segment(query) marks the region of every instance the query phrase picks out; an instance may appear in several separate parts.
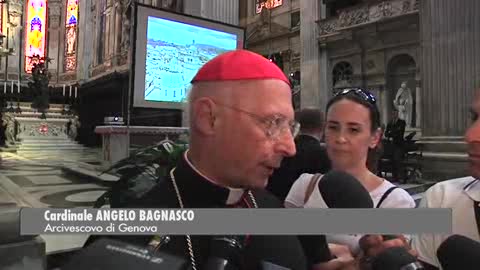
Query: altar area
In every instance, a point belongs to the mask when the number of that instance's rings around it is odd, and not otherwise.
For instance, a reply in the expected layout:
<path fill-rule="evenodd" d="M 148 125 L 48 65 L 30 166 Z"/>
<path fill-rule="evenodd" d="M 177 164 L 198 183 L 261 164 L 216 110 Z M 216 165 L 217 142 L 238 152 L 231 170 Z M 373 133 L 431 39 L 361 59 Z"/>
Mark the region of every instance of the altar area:
<path fill-rule="evenodd" d="M 44 151 L 49 150 L 53 151 L 81 149 L 85 148 L 76 142 L 77 130 L 80 124 L 76 115 L 70 110 L 68 105 L 60 104 L 49 104 L 49 107 L 42 118 L 42 113 L 32 108 L 30 102 L 20 102 L 13 106 L 10 102 L 2 109 L 2 115 L 4 135 L 4 144 L 0 151 L 18 152 L 33 151 Z"/>

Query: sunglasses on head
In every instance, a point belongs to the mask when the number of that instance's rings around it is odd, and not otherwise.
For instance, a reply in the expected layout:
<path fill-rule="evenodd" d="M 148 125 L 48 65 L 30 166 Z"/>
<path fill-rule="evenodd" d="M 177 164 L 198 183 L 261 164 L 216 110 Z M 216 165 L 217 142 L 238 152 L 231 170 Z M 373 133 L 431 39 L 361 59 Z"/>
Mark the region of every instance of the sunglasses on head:
<path fill-rule="evenodd" d="M 358 97 L 359 97 L 365 101 L 371 103 L 369 104 L 375 105 L 376 103 L 376 97 L 372 94 L 366 90 L 364 90 L 360 88 L 347 88 L 349 89 L 344 89 L 338 92 L 335 96 L 340 96 L 345 95 L 352 94 Z"/>

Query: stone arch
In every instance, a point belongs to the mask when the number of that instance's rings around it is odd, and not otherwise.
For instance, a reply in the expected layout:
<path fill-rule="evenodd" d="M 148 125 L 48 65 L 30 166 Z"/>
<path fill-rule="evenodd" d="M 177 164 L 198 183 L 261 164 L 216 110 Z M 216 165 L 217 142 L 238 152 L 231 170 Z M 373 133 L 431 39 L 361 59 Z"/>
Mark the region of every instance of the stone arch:
<path fill-rule="evenodd" d="M 386 59 L 387 67 L 388 69 L 388 64 L 402 56 L 403 57 L 408 57 L 412 59 L 415 63 L 417 65 L 415 65 L 418 70 L 419 66 L 419 62 L 416 60 L 418 59 L 417 52 L 415 49 L 407 48 L 403 48 L 405 49 L 394 49 L 396 50 L 386 52 Z"/>
<path fill-rule="evenodd" d="M 352 82 L 354 73 L 353 67 L 350 62 L 344 61 L 340 61 L 333 66 L 332 73 L 332 84 L 334 89 L 339 89 L 349 87 L 351 87 Z"/>
<path fill-rule="evenodd" d="M 398 90 L 401 86 L 402 82 L 406 82 L 407 87 L 411 90 L 412 97 L 413 99 L 413 103 L 411 107 L 412 113 L 410 127 L 416 127 L 417 123 L 416 100 L 416 84 L 417 63 L 412 55 L 408 53 L 403 53 L 392 56 L 387 63 L 386 81 L 387 93 L 387 100 L 389 101 L 387 107 L 389 114 L 394 108 L 393 102 Z"/>

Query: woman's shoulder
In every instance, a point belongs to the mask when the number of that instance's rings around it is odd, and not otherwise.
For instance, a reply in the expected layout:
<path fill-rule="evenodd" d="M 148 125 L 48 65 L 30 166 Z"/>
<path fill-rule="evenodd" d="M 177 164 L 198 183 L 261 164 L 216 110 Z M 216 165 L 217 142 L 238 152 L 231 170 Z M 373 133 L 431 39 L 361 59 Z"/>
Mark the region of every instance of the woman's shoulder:
<path fill-rule="evenodd" d="M 391 189 L 391 191 L 385 199 L 381 206 L 383 208 L 415 208 L 415 202 L 412 196 L 404 189 L 396 185 L 385 179 L 379 189 L 378 196 L 382 196 Z"/>
<path fill-rule="evenodd" d="M 309 184 L 311 180 L 315 175 L 315 174 L 306 173 L 302 173 L 294 182 L 292 186 L 292 187 L 299 188 L 301 187 L 305 189 Z"/>
<path fill-rule="evenodd" d="M 292 186 L 288 194 L 285 199 L 285 201 L 290 203 L 298 207 L 299 207 L 303 206 L 306 193 L 310 182 L 314 174 L 304 173 L 303 173 L 295 181 Z"/>

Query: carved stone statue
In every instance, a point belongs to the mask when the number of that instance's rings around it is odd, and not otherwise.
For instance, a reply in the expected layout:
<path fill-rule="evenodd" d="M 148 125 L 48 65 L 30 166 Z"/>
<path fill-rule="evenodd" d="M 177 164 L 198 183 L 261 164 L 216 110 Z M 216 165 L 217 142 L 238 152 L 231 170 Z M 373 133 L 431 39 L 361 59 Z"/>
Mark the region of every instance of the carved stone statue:
<path fill-rule="evenodd" d="M 77 135 L 78 133 L 77 131 L 80 126 L 80 122 L 78 116 L 76 116 L 71 120 L 72 122 L 70 127 L 69 136 L 72 140 L 76 140 Z"/>
<path fill-rule="evenodd" d="M 76 32 L 76 29 L 73 27 L 68 27 L 67 30 L 67 52 L 68 54 L 72 54 L 75 53 Z"/>
<path fill-rule="evenodd" d="M 401 86 L 398 90 L 396 94 L 395 98 L 393 102 L 395 108 L 397 109 L 399 118 L 405 121 L 406 123 L 406 127 L 411 127 L 412 123 L 413 107 L 413 96 L 411 91 L 407 86 L 406 82 L 402 82 Z"/>
<path fill-rule="evenodd" d="M 12 116 L 7 114 L 4 114 L 3 117 L 3 122 L 6 127 L 5 130 L 5 143 L 7 146 L 10 145 L 15 145 L 15 124 L 14 120 Z"/>
<path fill-rule="evenodd" d="M 122 22 L 121 43 L 121 50 L 124 51 L 128 51 L 128 50 L 130 46 L 130 31 L 131 25 L 130 21 L 131 17 L 131 8 L 132 0 L 122 0 L 123 13 L 122 16 Z"/>
<path fill-rule="evenodd" d="M 80 126 L 80 121 L 78 120 L 78 116 L 75 116 L 71 121 L 70 130 L 66 132 L 68 132 L 68 136 L 73 140 L 77 139 L 78 131 L 77 131 Z"/>

